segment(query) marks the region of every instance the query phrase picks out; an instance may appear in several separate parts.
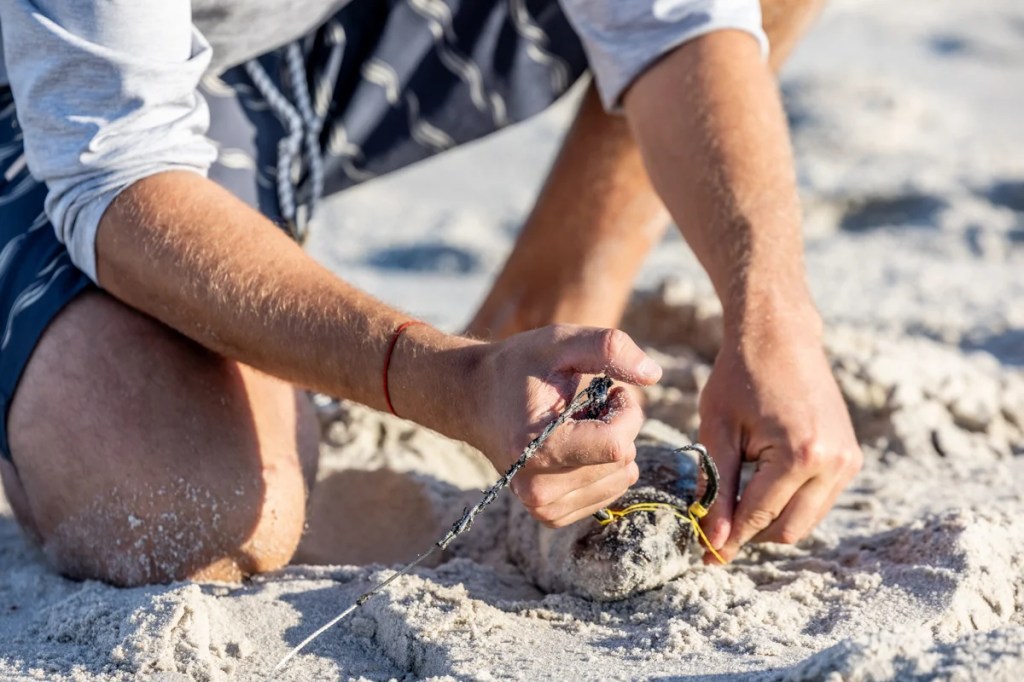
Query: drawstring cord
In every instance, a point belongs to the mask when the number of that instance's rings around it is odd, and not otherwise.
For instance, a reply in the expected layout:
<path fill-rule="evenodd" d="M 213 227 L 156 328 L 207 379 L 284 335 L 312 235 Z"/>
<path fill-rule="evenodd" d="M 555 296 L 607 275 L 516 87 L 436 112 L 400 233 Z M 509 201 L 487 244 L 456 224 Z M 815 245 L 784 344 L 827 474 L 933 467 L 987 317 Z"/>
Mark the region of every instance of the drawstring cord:
<path fill-rule="evenodd" d="M 608 525 L 628 515 L 639 512 L 655 512 L 661 510 L 668 510 L 680 520 L 690 523 L 695 532 L 713 556 L 722 564 L 726 563 L 710 542 L 698 521 L 708 515 L 708 510 L 698 501 L 691 504 L 689 508 L 685 510 L 678 506 L 666 503 L 654 502 L 642 502 L 630 505 L 621 509 L 605 509 L 606 516 L 597 521 L 602 526 Z"/>
<path fill-rule="evenodd" d="M 288 44 L 283 51 L 292 96 L 291 100 L 277 87 L 261 63 L 256 58 L 246 62 L 244 66 L 254 85 L 285 128 L 286 134 L 278 143 L 278 156 L 276 170 L 276 186 L 280 212 L 294 238 L 301 243 L 306 236 L 308 222 L 323 194 L 324 186 L 324 161 L 319 139 L 327 114 L 326 102 L 330 101 L 345 42 L 332 35 L 330 39 L 331 49 L 327 62 L 328 68 L 323 75 L 326 88 L 318 93 L 318 108 L 314 110 L 307 77 L 304 53 L 298 41 Z M 309 168 L 310 195 L 305 207 L 306 215 L 300 217 L 296 199 L 303 159 Z"/>
<path fill-rule="evenodd" d="M 667 509 L 679 519 L 690 523 L 696 534 L 715 558 L 722 564 L 726 563 L 710 542 L 699 523 L 707 515 L 717 496 L 719 488 L 719 475 L 716 465 L 705 447 L 698 442 L 675 449 L 675 453 L 690 451 L 697 453 L 699 464 L 706 477 L 705 491 L 700 500 L 696 500 L 685 510 L 677 505 L 652 501 L 635 503 L 620 509 L 603 508 L 593 515 L 601 526 L 606 526 L 630 514 L 641 512 L 654 512 Z"/>
<path fill-rule="evenodd" d="M 305 60 L 298 43 L 290 43 L 286 49 L 286 59 L 295 102 L 304 126 L 304 140 L 309 160 L 311 188 L 310 214 L 322 195 L 324 182 L 323 160 L 319 143 L 319 136 L 325 120 L 317 117 L 313 110 L 308 84 L 305 73 Z"/>

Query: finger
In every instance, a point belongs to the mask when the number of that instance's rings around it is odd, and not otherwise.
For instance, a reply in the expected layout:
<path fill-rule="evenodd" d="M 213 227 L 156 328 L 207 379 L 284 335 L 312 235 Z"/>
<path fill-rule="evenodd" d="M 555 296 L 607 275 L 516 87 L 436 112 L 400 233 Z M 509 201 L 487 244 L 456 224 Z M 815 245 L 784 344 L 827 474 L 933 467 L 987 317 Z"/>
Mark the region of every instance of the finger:
<path fill-rule="evenodd" d="M 557 359 L 556 369 L 585 374 L 598 374 L 605 373 L 611 378 L 631 384 L 648 385 L 655 383 L 660 379 L 662 372 L 660 366 L 641 349 L 626 333 L 616 329 L 588 328 L 576 328 L 552 347 Z"/>
<path fill-rule="evenodd" d="M 552 503 L 538 508 L 528 508 L 531 514 L 545 525 L 554 528 L 564 527 L 593 513 L 615 502 L 638 480 L 639 474 L 638 467 L 635 462 L 616 471 L 610 475 L 588 486 L 571 492 Z"/>
<path fill-rule="evenodd" d="M 719 493 L 707 516 L 702 520 L 701 525 L 711 545 L 717 549 L 723 545 L 729 536 L 738 493 L 741 467 L 742 463 L 739 451 L 739 443 L 732 438 L 732 431 L 721 422 L 708 420 L 702 422 L 700 429 L 700 439 L 714 460 L 719 474 Z"/>
<path fill-rule="evenodd" d="M 780 515 L 794 495 L 811 476 L 802 469 L 787 469 L 773 461 L 766 461 L 751 479 L 737 505 L 729 538 L 720 550 L 725 561 L 731 561 L 741 547 L 766 528 Z"/>
<path fill-rule="evenodd" d="M 530 465 L 534 472 L 617 462 L 621 464 L 635 456 L 634 441 L 642 425 L 644 415 L 633 398 L 627 391 L 617 388 L 609 394 L 608 407 L 605 420 L 568 420 L 549 437 Z"/>
<path fill-rule="evenodd" d="M 823 508 L 830 505 L 829 500 L 835 490 L 835 486 L 819 477 L 815 477 L 803 484 L 776 519 L 763 530 L 754 535 L 750 542 L 771 542 L 785 544 L 795 544 L 807 536 L 817 523 Z"/>
<path fill-rule="evenodd" d="M 847 487 L 860 471 L 863 463 L 863 456 L 858 446 L 850 452 L 851 454 L 846 464 L 843 468 L 841 476 L 835 484 L 828 498 L 819 513 L 814 526 L 818 526 L 835 505 L 840 495 Z"/>
<path fill-rule="evenodd" d="M 550 504 L 576 490 L 582 489 L 607 477 L 628 466 L 635 460 L 636 454 L 635 445 L 629 444 L 630 450 L 624 460 L 603 464 L 561 469 L 544 473 L 529 474 L 529 469 L 512 481 L 511 486 L 514 494 L 528 507 L 540 507 Z"/>
<path fill-rule="evenodd" d="M 822 506 L 818 511 L 815 521 L 808 532 L 808 535 L 815 527 L 819 526 L 835 505 L 839 497 L 846 488 L 850 481 L 844 480 L 835 484 L 829 494 Z"/>

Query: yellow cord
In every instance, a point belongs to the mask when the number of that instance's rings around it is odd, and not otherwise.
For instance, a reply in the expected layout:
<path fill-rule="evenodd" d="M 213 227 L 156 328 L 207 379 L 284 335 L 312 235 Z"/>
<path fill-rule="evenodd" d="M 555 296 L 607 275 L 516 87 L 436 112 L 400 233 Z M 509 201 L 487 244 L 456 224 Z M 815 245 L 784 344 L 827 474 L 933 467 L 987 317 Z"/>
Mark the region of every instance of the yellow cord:
<path fill-rule="evenodd" d="M 630 505 L 620 510 L 610 509 L 602 510 L 607 513 L 606 518 L 598 521 L 601 526 L 605 526 L 632 513 L 643 512 L 652 512 L 662 509 L 666 509 L 672 512 L 679 519 L 690 522 L 697 534 L 714 557 L 722 564 L 726 563 L 711 544 L 698 522 L 707 515 L 708 510 L 698 502 L 694 502 L 686 511 L 676 505 L 656 502 L 642 502 Z"/>

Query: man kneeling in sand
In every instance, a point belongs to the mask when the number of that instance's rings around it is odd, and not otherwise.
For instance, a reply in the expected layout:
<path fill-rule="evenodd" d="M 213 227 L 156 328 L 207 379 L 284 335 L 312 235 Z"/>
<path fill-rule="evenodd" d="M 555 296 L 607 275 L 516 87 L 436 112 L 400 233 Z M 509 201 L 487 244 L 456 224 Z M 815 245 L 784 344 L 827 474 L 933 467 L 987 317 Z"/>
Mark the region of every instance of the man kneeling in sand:
<path fill-rule="evenodd" d="M 478 447 L 502 471 L 575 391 L 582 374 L 603 372 L 634 385 L 657 382 L 661 370 L 617 327 L 637 268 L 671 215 L 702 262 L 724 306 L 726 338 L 701 402 L 701 438 L 717 459 L 725 492 L 704 527 L 727 560 L 749 541 L 796 542 L 816 525 L 860 466 L 861 455 L 820 344 L 821 324 L 805 284 L 798 203 L 784 119 L 772 73 L 816 9 L 814 1 L 764 0 L 764 17 L 756 0 L 411 0 L 407 2 L 296 0 L 108 1 L 0 0 L 0 324 L 0 472 L 18 520 L 66 575 L 130 585 L 186 578 L 234 579 L 287 564 L 302 534 L 307 490 L 317 451 L 317 433 L 303 389 L 314 389 L 399 414 Z M 589 68 L 595 78 L 519 241 L 465 336 L 441 333 L 370 297 L 316 264 L 298 245 L 320 198 L 519 121 L 547 107 Z M 637 477 L 633 442 L 643 415 L 628 393 L 619 389 L 611 422 L 585 421 L 563 427 L 514 482 L 514 492 L 536 519 L 553 526 L 572 524 L 619 497 Z M 757 461 L 758 471 L 738 500 L 741 462 Z"/>

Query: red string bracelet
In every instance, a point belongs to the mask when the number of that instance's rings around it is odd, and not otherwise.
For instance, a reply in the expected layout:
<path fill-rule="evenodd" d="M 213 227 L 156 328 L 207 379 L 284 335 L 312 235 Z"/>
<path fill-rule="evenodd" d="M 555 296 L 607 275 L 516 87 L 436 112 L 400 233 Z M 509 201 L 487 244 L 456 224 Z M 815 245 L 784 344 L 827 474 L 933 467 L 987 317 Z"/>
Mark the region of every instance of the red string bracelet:
<path fill-rule="evenodd" d="M 388 373 L 393 353 L 396 345 L 403 332 L 408 328 L 412 326 L 426 324 L 425 322 L 417 320 L 408 320 L 398 326 L 392 334 L 385 356 L 382 375 L 383 391 L 387 407 L 392 415 L 398 416 L 391 401 L 388 380 Z"/>

